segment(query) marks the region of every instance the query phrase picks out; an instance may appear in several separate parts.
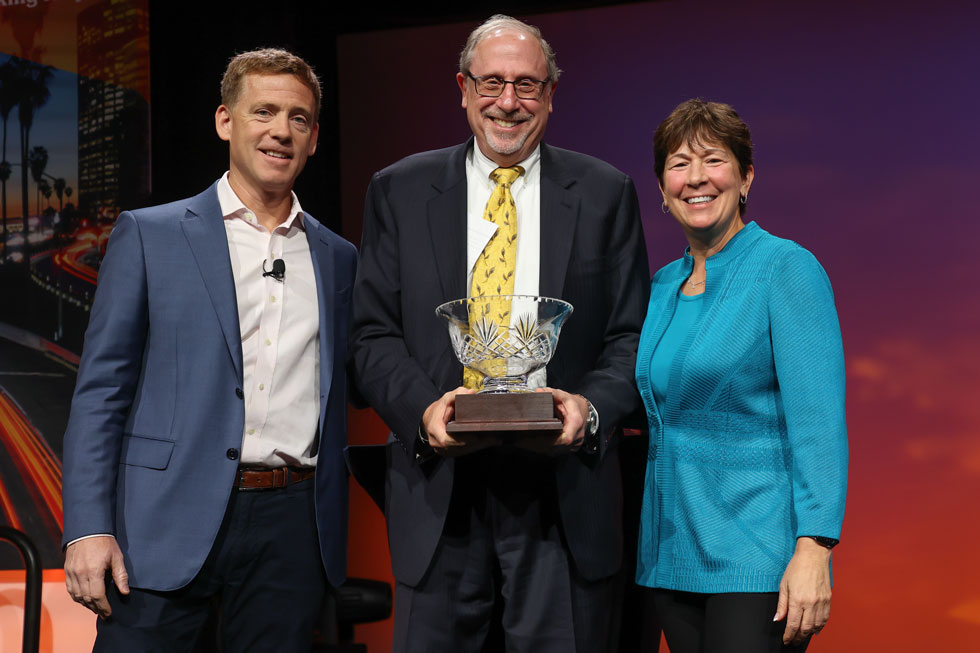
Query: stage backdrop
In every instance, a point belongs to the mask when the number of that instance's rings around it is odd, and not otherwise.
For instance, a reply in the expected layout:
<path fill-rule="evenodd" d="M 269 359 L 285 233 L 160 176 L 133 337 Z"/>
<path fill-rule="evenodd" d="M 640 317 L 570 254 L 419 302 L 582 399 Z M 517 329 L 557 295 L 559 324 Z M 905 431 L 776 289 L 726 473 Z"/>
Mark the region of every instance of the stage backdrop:
<path fill-rule="evenodd" d="M 679 227 L 659 211 L 660 198 L 652 167 L 652 134 L 659 122 L 682 100 L 698 97 L 732 103 L 751 127 L 756 147 L 756 176 L 748 219 L 811 250 L 824 265 L 835 289 L 847 357 L 850 482 L 842 543 L 835 553 L 833 618 L 811 648 L 816 651 L 958 651 L 980 638 L 980 569 L 974 559 L 980 528 L 974 503 L 980 495 L 980 386 L 975 369 L 980 359 L 980 256 L 980 211 L 972 194 L 980 177 L 980 131 L 977 127 L 980 11 L 971 4 L 942 1 L 916 3 L 786 2 L 682 2 L 648 3 L 525 17 L 542 28 L 564 68 L 546 138 L 549 143 L 597 155 L 631 175 L 637 183 L 652 271 L 681 255 L 685 243 Z M 359 241 L 364 190 L 372 173 L 410 153 L 457 144 L 469 135 L 454 77 L 458 53 L 473 23 L 349 35 L 338 44 L 345 236 Z M 350 575 L 391 578 L 381 515 L 360 490 L 352 501 Z M 386 428 L 369 412 L 353 412 L 351 442 L 383 443 Z M 391 623 L 358 628 L 358 639 L 388 651 Z"/>
<path fill-rule="evenodd" d="M 851 480 L 843 541 L 836 553 L 834 619 L 812 650 L 961 651 L 980 634 L 980 571 L 971 559 L 978 531 L 973 504 L 980 491 L 980 384 L 973 370 L 980 350 L 976 243 L 980 224 L 970 193 L 978 178 L 976 113 L 980 92 L 974 80 L 980 63 L 976 34 L 980 11 L 967 2 L 897 3 L 702 3 L 676 0 L 525 17 L 543 27 L 564 69 L 547 140 L 604 158 L 633 176 L 638 185 L 652 269 L 681 254 L 681 231 L 660 211 L 650 144 L 656 124 L 680 101 L 696 96 L 733 103 L 751 125 L 757 146 L 756 179 L 749 217 L 778 235 L 795 239 L 818 255 L 834 283 L 848 359 Z M 47 574 L 41 650 L 69 651 L 90 649 L 93 617 L 67 600 L 59 572 L 61 438 L 100 251 L 117 208 L 143 205 L 150 190 L 146 102 L 148 91 L 146 0 L 11 0 L 0 7 L 0 503 L 0 522 L 22 526 L 40 543 Z M 344 232 L 359 241 L 364 191 L 371 173 L 409 153 L 458 143 L 469 135 L 454 78 L 457 54 L 474 23 L 349 35 L 338 42 Z M 358 488 L 352 498 L 350 575 L 391 579 L 381 515 Z M 0 650 L 18 650 L 23 573 L 0 571 Z M 383 442 L 386 428 L 367 410 L 352 413 L 351 442 Z M 357 628 L 374 653 L 390 649 L 390 622 Z M 0 569 L 19 566 L 12 548 L 1 546 Z"/>
<path fill-rule="evenodd" d="M 60 544 L 62 524 L 61 481 L 62 442 L 83 333 L 106 240 L 119 208 L 143 205 L 150 192 L 149 125 L 149 32 L 146 0 L 103 0 L 57 1 L 22 0 L 2 3 L 0 10 L 0 354 L 0 523 L 24 530 L 38 546 L 45 571 L 42 618 L 42 651 L 74 651 L 92 647 L 93 615 L 72 603 L 65 592 Z M 0 651 L 19 650 L 23 597 L 23 571 L 15 548 L 0 544 Z"/>

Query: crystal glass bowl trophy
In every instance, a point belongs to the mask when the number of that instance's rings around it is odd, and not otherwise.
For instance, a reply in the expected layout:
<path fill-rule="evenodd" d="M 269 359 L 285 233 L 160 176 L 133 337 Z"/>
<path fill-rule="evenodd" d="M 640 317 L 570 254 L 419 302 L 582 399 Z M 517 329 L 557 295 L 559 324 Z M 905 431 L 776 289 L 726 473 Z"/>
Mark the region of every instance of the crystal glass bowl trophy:
<path fill-rule="evenodd" d="M 534 393 L 528 385 L 528 377 L 548 364 L 556 349 L 561 327 L 573 310 L 572 304 L 557 299 L 525 295 L 500 295 L 480 297 L 470 297 L 444 303 L 436 308 L 436 314 L 446 319 L 454 353 L 470 374 L 482 380 L 478 395 L 457 395 L 454 421 L 447 426 L 448 431 L 524 432 L 561 431 L 561 422 L 555 417 L 553 399 L 551 393 Z"/>

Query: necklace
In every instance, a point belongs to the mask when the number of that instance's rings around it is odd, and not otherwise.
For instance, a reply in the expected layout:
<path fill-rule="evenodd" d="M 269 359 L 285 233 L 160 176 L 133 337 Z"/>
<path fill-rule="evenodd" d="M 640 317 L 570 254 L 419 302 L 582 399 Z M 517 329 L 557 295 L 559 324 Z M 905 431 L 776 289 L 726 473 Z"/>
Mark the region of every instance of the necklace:
<path fill-rule="evenodd" d="M 687 283 L 688 283 L 690 287 L 695 288 L 705 283 L 706 280 L 706 276 L 705 278 L 697 282 L 692 281 L 689 277 Z"/>

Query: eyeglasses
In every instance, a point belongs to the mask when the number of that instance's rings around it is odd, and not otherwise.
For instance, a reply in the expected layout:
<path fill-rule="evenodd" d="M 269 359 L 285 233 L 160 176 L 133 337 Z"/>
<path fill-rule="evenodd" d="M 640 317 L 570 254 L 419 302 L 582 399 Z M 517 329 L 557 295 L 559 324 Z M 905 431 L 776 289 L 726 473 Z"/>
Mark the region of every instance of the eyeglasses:
<path fill-rule="evenodd" d="M 537 80 L 529 78 L 524 78 L 517 80 L 505 80 L 497 76 L 490 75 L 482 76 L 477 76 L 467 72 L 468 77 L 473 80 L 477 94 L 484 97 L 496 98 L 501 96 L 507 84 L 512 84 L 516 95 L 519 99 L 536 100 L 540 98 L 546 85 L 549 80 Z"/>

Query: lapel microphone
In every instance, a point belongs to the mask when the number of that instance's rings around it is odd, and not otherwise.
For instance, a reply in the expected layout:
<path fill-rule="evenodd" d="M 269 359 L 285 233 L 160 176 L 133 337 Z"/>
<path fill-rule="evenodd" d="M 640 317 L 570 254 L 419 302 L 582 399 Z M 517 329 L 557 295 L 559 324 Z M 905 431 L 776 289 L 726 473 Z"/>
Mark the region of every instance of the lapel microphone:
<path fill-rule="evenodd" d="M 283 259 L 277 258 L 272 263 L 272 269 L 268 271 L 266 269 L 266 265 L 267 259 L 263 260 L 262 268 L 263 270 L 263 277 L 270 277 L 281 283 L 284 281 L 285 271 L 285 263 Z"/>

